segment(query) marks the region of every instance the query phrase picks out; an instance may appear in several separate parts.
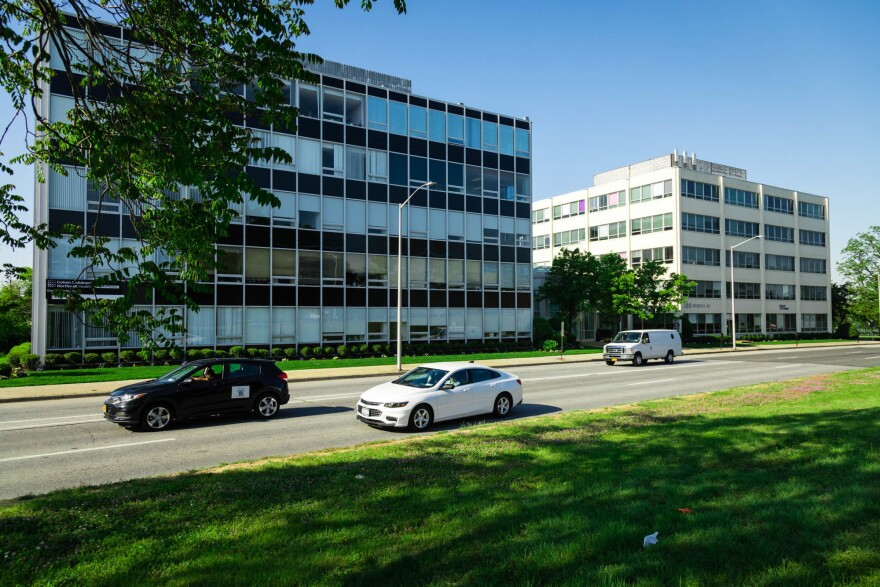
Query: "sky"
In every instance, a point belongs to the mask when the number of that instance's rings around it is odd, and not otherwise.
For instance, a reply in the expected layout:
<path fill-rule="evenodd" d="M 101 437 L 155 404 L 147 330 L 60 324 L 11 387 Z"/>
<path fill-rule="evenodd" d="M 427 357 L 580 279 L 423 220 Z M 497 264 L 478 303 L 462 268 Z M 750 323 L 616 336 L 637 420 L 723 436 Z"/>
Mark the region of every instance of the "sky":
<path fill-rule="evenodd" d="M 324 58 L 412 80 L 413 93 L 512 116 L 529 117 L 533 124 L 533 198 L 537 200 L 591 186 L 594 174 L 666 154 L 676 149 L 709 161 L 746 169 L 751 181 L 830 197 L 830 244 L 833 265 L 850 238 L 880 223 L 880 42 L 880 2 L 873 0 L 814 1 L 810 0 L 741 0 L 736 2 L 671 0 L 562 1 L 480 0 L 408 0 L 407 15 L 397 15 L 390 0 L 376 0 L 372 13 L 361 12 L 358 0 L 340 11 L 329 0 L 317 0 L 317 6 L 304 7 L 311 35 L 300 40 L 299 50 L 317 53 Z M 33 171 L 18 167 L 12 181 L 32 200 Z M 0 244 L 0 262 L 31 265 L 31 252 L 14 252 Z M 9 102 L 0 96 L 0 120 L 8 120 Z M 15 150 L 10 136 L 3 144 L 5 161 Z"/>

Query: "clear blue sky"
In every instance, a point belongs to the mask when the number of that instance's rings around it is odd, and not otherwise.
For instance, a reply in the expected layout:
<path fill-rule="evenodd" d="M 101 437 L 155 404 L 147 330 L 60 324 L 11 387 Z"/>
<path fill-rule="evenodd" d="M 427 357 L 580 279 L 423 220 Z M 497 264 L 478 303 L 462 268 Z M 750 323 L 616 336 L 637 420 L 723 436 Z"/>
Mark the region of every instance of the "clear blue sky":
<path fill-rule="evenodd" d="M 704 159 L 747 169 L 750 180 L 830 197 L 831 203 L 831 249 L 834 262 L 850 237 L 880 223 L 880 14 L 880 0 L 840 1 L 743 0 L 735 3 L 706 1 L 633 1 L 409 0 L 407 16 L 397 16 L 390 0 L 377 0 L 372 14 L 361 13 L 357 3 L 339 12 L 329 0 L 318 0 L 319 5 L 305 8 L 311 33 L 299 46 L 325 58 L 411 79 L 415 94 L 459 102 L 508 115 L 527 116 L 533 121 L 533 192 L 536 200 L 592 185 L 592 174 L 668 153 L 677 148 Z M 14 178 L 31 193 L 32 173 Z M 29 255 L 15 255 L 18 264 L 31 264 Z M 11 256 L 6 248 L 0 250 L 3 262 Z"/>

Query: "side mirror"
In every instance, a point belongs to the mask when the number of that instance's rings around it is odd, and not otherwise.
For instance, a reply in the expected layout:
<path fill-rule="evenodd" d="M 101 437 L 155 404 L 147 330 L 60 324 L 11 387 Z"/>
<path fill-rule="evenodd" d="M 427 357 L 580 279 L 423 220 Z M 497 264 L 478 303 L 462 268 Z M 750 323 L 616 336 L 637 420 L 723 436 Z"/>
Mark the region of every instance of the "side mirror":
<path fill-rule="evenodd" d="M 194 381 L 192 377 L 188 377 L 181 382 L 185 384 L 193 383 L 193 381 Z"/>
<path fill-rule="evenodd" d="M 445 390 L 454 389 L 456 385 L 453 381 L 451 381 L 447 380 L 440 389 Z"/>

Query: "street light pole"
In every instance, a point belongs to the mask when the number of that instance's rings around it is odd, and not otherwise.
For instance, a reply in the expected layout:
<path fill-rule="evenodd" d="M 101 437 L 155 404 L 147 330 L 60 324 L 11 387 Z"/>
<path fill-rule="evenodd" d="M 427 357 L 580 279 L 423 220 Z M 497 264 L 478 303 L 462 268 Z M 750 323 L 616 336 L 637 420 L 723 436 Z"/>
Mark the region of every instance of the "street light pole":
<path fill-rule="evenodd" d="M 735 302 L 734 264 L 733 253 L 734 249 L 739 246 L 749 242 L 753 240 L 761 238 L 761 235 L 757 235 L 741 242 L 730 246 L 730 256 L 729 260 L 730 268 L 730 273 L 731 289 L 730 293 L 731 299 L 731 323 L 732 345 L 732 350 L 736 352 L 736 325 Z"/>
<path fill-rule="evenodd" d="M 436 182 L 431 181 L 418 186 L 409 196 L 405 201 L 399 204 L 398 217 L 398 252 L 397 275 L 397 329 L 396 367 L 398 372 L 402 371 L 402 334 L 401 330 L 402 314 L 402 217 L 403 209 L 412 198 L 420 189 L 436 185 Z"/>

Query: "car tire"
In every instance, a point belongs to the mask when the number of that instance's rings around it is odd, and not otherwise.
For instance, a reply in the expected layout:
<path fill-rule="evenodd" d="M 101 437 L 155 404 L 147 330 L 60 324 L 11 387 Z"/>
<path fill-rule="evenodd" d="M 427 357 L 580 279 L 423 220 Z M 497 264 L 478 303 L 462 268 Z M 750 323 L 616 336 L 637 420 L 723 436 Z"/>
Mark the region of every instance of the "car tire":
<path fill-rule="evenodd" d="M 145 431 L 152 432 L 160 431 L 166 429 L 173 422 L 174 418 L 170 405 L 165 404 L 154 404 L 144 409 L 141 415 L 140 422 L 140 428 Z"/>
<path fill-rule="evenodd" d="M 507 393 L 505 392 L 498 395 L 495 400 L 494 405 L 493 414 L 495 417 L 502 418 L 506 417 L 510 412 L 513 406 L 512 403 L 512 397 Z"/>
<path fill-rule="evenodd" d="M 672 364 L 674 361 L 674 352 L 671 350 L 669 350 L 666 355 L 664 359 L 665 363 L 668 364 Z"/>
<path fill-rule="evenodd" d="M 644 365 L 645 362 L 643 358 L 641 353 L 636 353 L 633 358 L 632 362 L 634 366 L 640 367 Z"/>
<path fill-rule="evenodd" d="M 605 364 L 609 366 L 613 366 L 615 363 L 615 362 L 610 360 L 606 360 L 605 363 Z"/>
<path fill-rule="evenodd" d="M 261 419 L 269 419 L 275 417 L 280 409 L 280 403 L 277 395 L 273 393 L 265 393 L 257 397 L 253 410 L 256 416 Z"/>
<path fill-rule="evenodd" d="M 414 408 L 410 416 L 409 425 L 410 430 L 415 431 L 423 431 L 428 429 L 433 422 L 433 413 L 429 405 L 421 404 Z"/>

